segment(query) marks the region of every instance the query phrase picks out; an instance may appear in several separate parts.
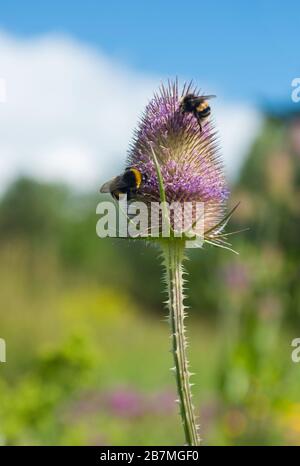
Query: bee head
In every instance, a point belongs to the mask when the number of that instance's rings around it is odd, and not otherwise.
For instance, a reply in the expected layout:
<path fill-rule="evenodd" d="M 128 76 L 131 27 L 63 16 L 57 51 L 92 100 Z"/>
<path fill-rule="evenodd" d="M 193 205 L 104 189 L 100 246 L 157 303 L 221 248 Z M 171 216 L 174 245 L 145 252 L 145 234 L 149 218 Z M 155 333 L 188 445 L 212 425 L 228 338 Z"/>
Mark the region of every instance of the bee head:
<path fill-rule="evenodd" d="M 194 103 L 195 99 L 195 95 L 190 93 L 181 97 L 180 102 L 180 109 L 183 113 L 192 111 L 195 105 Z"/>

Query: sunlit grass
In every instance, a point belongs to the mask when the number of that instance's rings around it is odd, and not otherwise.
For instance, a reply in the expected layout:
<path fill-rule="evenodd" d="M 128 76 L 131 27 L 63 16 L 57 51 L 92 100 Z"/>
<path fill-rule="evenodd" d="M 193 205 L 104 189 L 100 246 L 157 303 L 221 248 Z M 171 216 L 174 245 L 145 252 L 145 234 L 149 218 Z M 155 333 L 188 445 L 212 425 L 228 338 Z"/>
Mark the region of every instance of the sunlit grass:
<path fill-rule="evenodd" d="M 50 251 L 41 254 L 26 250 L 21 244 L 1 249 L 0 280 L 1 310 L 1 336 L 7 340 L 7 365 L 1 365 L 0 404 L 1 442 L 12 444 L 90 444 L 149 445 L 180 444 L 182 438 L 173 388 L 173 376 L 169 369 L 172 364 L 168 326 L 163 311 L 151 312 L 115 285 L 108 286 L 81 276 L 70 278 Z M 204 444 L 295 443 L 298 429 L 298 409 L 293 411 L 297 390 L 297 374 L 289 360 L 289 348 L 284 354 L 280 349 L 289 343 L 289 336 L 278 332 L 278 327 L 261 320 L 257 331 L 248 331 L 245 342 L 236 340 L 247 328 L 242 315 L 235 316 L 239 319 L 239 334 L 232 333 L 232 325 L 218 325 L 191 315 L 187 321 L 192 348 L 191 362 L 194 372 L 195 393 L 194 402 L 203 424 Z M 232 352 L 226 353 L 232 335 Z M 257 358 L 251 362 L 254 353 Z"/>

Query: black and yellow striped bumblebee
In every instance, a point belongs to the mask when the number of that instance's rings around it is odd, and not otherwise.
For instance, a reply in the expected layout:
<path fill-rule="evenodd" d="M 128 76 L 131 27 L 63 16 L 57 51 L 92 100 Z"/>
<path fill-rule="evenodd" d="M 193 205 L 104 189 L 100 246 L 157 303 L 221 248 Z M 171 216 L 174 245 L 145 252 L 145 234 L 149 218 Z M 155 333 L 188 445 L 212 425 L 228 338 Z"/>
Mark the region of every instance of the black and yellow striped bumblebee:
<path fill-rule="evenodd" d="M 137 168 L 129 167 L 125 169 L 123 174 L 115 177 L 109 181 L 105 183 L 100 189 L 100 193 L 110 193 L 115 200 L 119 200 L 120 196 L 123 194 L 127 194 L 127 200 L 132 199 L 138 192 L 142 185 L 146 180 L 146 176 L 141 173 Z"/>
<path fill-rule="evenodd" d="M 209 95 L 197 96 L 193 94 L 189 93 L 182 97 L 180 104 L 180 108 L 183 113 L 192 113 L 198 121 L 200 132 L 202 132 L 202 123 L 209 117 L 211 113 L 211 109 L 207 101 L 212 98 L 217 97 L 214 95 Z"/>

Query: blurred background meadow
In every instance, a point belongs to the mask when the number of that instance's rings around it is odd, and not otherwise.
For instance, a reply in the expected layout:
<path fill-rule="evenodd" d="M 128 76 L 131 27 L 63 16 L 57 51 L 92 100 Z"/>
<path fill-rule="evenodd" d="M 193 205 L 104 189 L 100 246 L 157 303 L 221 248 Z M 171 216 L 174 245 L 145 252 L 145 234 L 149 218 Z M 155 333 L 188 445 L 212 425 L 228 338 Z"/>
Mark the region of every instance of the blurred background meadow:
<path fill-rule="evenodd" d="M 297 43 L 299 8 L 298 2 L 254 1 L 247 6 L 235 1 L 200 5 L 196 2 L 154 2 L 146 6 L 134 1 L 105 4 L 98 2 L 29 2 L 10 1 L 2 6 L 0 44 L 0 337 L 6 340 L 6 363 L 0 363 L 0 445 L 181 445 L 184 441 L 176 405 L 175 381 L 169 369 L 172 365 L 168 324 L 164 320 L 166 313 L 158 250 L 139 242 L 96 238 L 98 191 L 102 182 L 122 170 L 133 129 L 145 105 L 162 80 L 178 76 L 181 83 L 191 78 L 206 92 L 219 94 L 212 112 L 220 131 L 220 140 L 231 189 L 230 208 L 240 201 L 227 230 L 249 229 L 231 238 L 238 255 L 210 247 L 189 251 L 186 267 L 190 275 L 188 329 L 196 411 L 199 416 L 203 445 L 300 445 L 300 365 L 291 361 L 292 339 L 300 337 L 299 238 L 300 216 L 300 102 L 291 100 L 292 80 L 300 76 L 295 47 Z M 195 29 L 190 26 L 200 17 Z"/>

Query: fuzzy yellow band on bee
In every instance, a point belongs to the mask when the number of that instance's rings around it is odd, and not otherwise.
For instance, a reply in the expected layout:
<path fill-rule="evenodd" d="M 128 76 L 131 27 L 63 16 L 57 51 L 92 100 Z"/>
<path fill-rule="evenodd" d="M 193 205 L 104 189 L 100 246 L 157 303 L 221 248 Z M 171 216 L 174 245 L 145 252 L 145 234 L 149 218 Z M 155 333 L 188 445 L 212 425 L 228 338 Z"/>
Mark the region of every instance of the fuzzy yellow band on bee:
<path fill-rule="evenodd" d="M 204 101 L 206 102 L 202 102 L 196 109 L 198 112 L 202 111 L 208 107 L 208 102 Z"/>
<path fill-rule="evenodd" d="M 140 186 L 142 181 L 142 175 L 139 170 L 138 170 L 134 168 L 130 168 L 130 171 L 133 172 L 133 173 L 135 177 L 137 190 Z"/>

